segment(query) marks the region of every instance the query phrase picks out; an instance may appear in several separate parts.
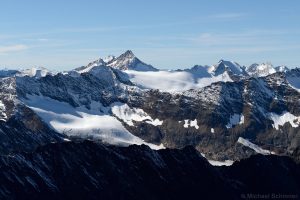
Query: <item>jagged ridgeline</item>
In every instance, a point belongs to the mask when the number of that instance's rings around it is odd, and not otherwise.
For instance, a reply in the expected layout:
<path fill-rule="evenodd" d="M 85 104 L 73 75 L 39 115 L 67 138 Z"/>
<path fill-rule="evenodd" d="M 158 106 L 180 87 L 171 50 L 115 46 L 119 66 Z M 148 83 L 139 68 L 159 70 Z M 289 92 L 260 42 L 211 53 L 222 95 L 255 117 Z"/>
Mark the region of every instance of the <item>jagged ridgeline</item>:
<path fill-rule="evenodd" d="M 9 154 L 20 151 L 31 151 L 41 145 L 72 140 L 88 139 L 101 143 L 106 143 L 121 146 L 127 146 L 133 144 L 145 144 L 154 149 L 171 148 L 183 148 L 190 145 L 194 147 L 213 164 L 228 165 L 235 161 L 258 153 L 263 154 L 288 155 L 298 160 L 300 125 L 300 68 L 290 69 L 284 66 L 274 67 L 269 63 L 264 64 L 254 64 L 248 67 L 242 66 L 235 62 L 220 60 L 217 64 L 210 66 L 203 66 L 197 65 L 191 68 L 176 70 L 160 70 L 141 61 L 131 51 L 127 51 L 118 57 L 112 56 L 97 60 L 86 65 L 67 72 L 51 72 L 44 68 L 34 68 L 26 70 L 2 70 L 0 82 L 0 117 L 1 139 L 0 150 L 2 154 Z"/>

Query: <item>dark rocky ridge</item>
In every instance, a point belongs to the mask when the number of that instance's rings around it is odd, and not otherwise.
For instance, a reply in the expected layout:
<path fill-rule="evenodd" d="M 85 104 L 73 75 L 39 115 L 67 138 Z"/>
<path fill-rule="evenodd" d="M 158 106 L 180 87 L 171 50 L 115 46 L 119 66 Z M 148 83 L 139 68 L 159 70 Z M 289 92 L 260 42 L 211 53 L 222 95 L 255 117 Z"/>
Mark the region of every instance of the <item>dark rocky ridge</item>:
<path fill-rule="evenodd" d="M 30 153 L 19 153 L 8 156 L 0 156 L 0 199 L 7 199 L 165 199 L 240 199 L 242 194 L 275 194 L 294 195 L 299 199 L 300 191 L 300 167 L 288 157 L 266 156 L 258 155 L 236 163 L 230 167 L 213 167 L 192 147 L 186 147 L 182 150 L 170 149 L 155 151 L 146 146 L 115 147 L 102 145 L 89 141 L 75 142 L 59 143 L 42 146 Z"/>

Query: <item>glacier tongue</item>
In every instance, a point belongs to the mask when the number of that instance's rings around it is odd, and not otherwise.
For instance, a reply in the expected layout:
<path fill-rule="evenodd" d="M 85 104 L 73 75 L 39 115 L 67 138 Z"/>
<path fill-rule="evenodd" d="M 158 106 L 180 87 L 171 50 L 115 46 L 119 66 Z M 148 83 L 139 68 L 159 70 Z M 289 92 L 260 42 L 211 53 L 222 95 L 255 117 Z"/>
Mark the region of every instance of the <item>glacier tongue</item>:
<path fill-rule="evenodd" d="M 88 109 L 83 106 L 75 108 L 67 103 L 58 101 L 47 97 L 27 95 L 27 99 L 22 101 L 33 110 L 52 128 L 57 132 L 71 136 L 77 136 L 85 138 L 91 138 L 103 140 L 105 142 L 116 145 L 145 144 L 154 149 L 158 149 L 165 148 L 161 145 L 159 146 L 145 142 L 141 139 L 133 135 L 125 129 L 121 122 L 114 117 L 109 115 L 110 108 L 104 107 L 101 103 L 93 102 L 91 104 L 91 109 Z"/>

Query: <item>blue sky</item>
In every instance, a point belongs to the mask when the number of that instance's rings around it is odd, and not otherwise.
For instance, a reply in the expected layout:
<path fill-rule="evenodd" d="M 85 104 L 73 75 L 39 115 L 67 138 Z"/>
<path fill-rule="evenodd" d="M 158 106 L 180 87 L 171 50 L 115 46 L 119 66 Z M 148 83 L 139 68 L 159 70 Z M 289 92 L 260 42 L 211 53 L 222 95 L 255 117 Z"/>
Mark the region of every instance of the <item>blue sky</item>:
<path fill-rule="evenodd" d="M 300 66 L 300 1 L 296 0 L 283 1 L 275 0 L 205 0 L 153 0 L 149 1 L 135 0 L 112 0 L 108 1 L 94 0 L 53 0 L 49 1 L 27 0 L 1 0 L 0 13 L 0 66 L 10 68 L 41 66 L 57 70 L 65 70 L 84 65 L 93 60 L 110 54 L 118 55 L 130 48 L 141 60 L 160 68 L 181 68 L 190 67 L 196 64 L 213 64 L 223 59 L 236 61 L 242 65 L 248 65 L 255 62 L 271 62 L 275 65 L 286 65 L 292 67 Z"/>

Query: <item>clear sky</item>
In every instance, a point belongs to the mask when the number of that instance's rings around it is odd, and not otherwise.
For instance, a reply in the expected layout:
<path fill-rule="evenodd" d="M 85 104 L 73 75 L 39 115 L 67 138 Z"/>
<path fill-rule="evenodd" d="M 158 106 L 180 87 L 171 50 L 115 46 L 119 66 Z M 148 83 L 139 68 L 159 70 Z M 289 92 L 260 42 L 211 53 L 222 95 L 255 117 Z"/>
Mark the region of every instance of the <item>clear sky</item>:
<path fill-rule="evenodd" d="M 118 55 L 130 48 L 143 61 L 159 68 L 179 68 L 190 67 L 196 64 L 213 64 L 222 59 L 235 61 L 243 65 L 248 65 L 255 62 L 271 62 L 275 65 L 286 65 L 292 67 L 300 66 L 300 0 L 294 0 L 156 0 L 46 0 L 0 0 L 0 67 L 23 68 L 34 66 L 43 66 L 50 69 L 65 70 L 84 65 L 93 60 L 110 54 Z"/>

